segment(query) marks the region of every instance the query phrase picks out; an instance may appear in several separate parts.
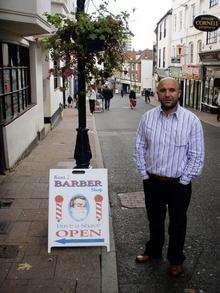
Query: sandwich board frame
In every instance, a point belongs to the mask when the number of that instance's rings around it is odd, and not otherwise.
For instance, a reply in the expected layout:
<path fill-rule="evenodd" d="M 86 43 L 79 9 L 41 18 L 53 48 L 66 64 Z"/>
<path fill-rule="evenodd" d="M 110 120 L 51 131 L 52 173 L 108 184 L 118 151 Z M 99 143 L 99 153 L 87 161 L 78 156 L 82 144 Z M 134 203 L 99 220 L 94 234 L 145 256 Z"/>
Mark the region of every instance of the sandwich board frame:
<path fill-rule="evenodd" d="M 110 251 L 109 234 L 109 205 L 108 194 L 107 173 L 107 169 L 50 169 L 49 194 L 49 205 L 48 238 L 48 253 L 50 253 L 52 247 L 68 247 L 91 246 L 106 246 L 108 251 Z"/>

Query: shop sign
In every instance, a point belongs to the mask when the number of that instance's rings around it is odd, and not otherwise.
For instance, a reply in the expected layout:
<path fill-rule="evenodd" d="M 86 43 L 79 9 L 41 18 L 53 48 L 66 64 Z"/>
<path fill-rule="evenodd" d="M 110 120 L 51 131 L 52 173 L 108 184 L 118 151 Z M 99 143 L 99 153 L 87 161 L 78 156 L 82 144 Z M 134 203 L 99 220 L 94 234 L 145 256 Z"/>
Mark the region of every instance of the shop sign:
<path fill-rule="evenodd" d="M 217 30 L 220 26 L 220 19 L 218 17 L 211 15 L 206 14 L 202 15 L 198 15 L 197 18 L 196 16 L 193 22 L 193 26 L 197 29 L 201 31 L 209 32 Z"/>
<path fill-rule="evenodd" d="M 182 76 L 182 68 L 180 67 L 170 67 L 170 76 L 174 78 L 181 78 Z"/>
<path fill-rule="evenodd" d="M 76 170 L 77 173 L 70 169 L 50 169 L 49 194 L 49 209 L 48 250 L 49 254 L 51 251 L 51 247 L 65 247 L 88 246 L 106 246 L 108 251 L 110 250 L 109 237 L 109 212 L 107 178 L 107 169 L 90 169 Z"/>
<path fill-rule="evenodd" d="M 192 80 L 200 80 L 200 66 L 183 66 L 183 76 L 185 79 Z"/>

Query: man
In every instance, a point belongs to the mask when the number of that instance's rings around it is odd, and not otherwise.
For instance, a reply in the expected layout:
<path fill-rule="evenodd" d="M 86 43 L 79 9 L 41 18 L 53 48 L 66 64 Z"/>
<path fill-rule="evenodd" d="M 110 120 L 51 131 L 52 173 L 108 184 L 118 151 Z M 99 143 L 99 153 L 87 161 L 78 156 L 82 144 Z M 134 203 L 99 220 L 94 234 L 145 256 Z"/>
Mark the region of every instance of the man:
<path fill-rule="evenodd" d="M 69 212 L 70 210 L 70 216 L 76 221 L 81 221 L 85 220 L 88 215 L 89 210 L 89 206 L 88 201 L 85 196 L 81 195 L 76 195 L 78 196 L 73 197 L 70 202 L 70 207 Z"/>
<path fill-rule="evenodd" d="M 93 85 L 94 86 L 90 86 L 88 92 L 89 103 L 90 111 L 90 115 L 94 115 L 93 114 L 95 110 L 96 97 L 95 86 Z"/>
<path fill-rule="evenodd" d="M 150 103 L 150 93 L 149 89 L 145 89 L 144 96 L 145 94 L 145 101 L 146 103 Z"/>
<path fill-rule="evenodd" d="M 191 180 L 201 174 L 204 162 L 204 142 L 202 126 L 198 118 L 192 113 L 179 105 L 180 91 L 179 85 L 175 79 L 171 78 L 164 78 L 159 82 L 157 92 L 161 107 L 154 108 L 144 114 L 141 119 L 137 132 L 134 156 L 139 171 L 143 178 L 145 201 L 149 224 L 150 238 L 146 245 L 144 253 L 137 256 L 136 261 L 143 264 L 153 258 L 161 258 L 165 235 L 165 220 L 167 205 L 169 213 L 169 245 L 167 255 L 168 260 L 170 263 L 169 273 L 174 277 L 179 276 L 183 271 L 183 263 L 185 259 L 183 252 L 186 230 L 186 224 L 187 220 L 186 215 L 190 201 L 191 193 Z"/>
<path fill-rule="evenodd" d="M 113 97 L 113 91 L 106 85 L 103 89 L 102 94 L 104 98 L 105 102 L 105 109 L 108 110 L 109 110 L 110 106 L 110 101 Z"/>

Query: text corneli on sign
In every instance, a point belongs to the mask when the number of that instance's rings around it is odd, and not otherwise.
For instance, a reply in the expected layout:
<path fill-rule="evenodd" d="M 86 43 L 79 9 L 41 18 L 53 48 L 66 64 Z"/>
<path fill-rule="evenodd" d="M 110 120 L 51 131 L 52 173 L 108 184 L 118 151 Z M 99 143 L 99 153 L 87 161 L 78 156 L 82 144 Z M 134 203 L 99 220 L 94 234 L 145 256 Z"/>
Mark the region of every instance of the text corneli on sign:
<path fill-rule="evenodd" d="M 218 17 L 211 15 L 200 15 L 196 17 L 195 18 L 193 24 L 195 28 L 201 31 L 206 31 L 208 32 L 217 30 L 220 26 L 220 21 Z"/>

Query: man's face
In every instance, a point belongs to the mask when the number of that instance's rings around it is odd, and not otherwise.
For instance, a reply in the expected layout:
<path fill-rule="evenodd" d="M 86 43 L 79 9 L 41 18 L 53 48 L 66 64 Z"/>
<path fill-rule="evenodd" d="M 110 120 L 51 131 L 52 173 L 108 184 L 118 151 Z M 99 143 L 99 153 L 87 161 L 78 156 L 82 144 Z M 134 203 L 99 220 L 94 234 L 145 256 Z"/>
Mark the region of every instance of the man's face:
<path fill-rule="evenodd" d="M 180 95 L 180 91 L 177 82 L 174 81 L 176 80 L 168 79 L 163 81 L 162 81 L 159 83 L 157 92 L 159 100 L 162 106 L 162 107 L 165 111 L 172 112 L 176 110 L 178 102 Z"/>
<path fill-rule="evenodd" d="M 80 198 L 76 198 L 74 201 L 73 205 L 70 209 L 70 210 L 71 215 L 75 220 L 80 221 L 84 220 L 87 216 L 88 210 L 87 212 L 86 201 L 84 199 Z"/>

